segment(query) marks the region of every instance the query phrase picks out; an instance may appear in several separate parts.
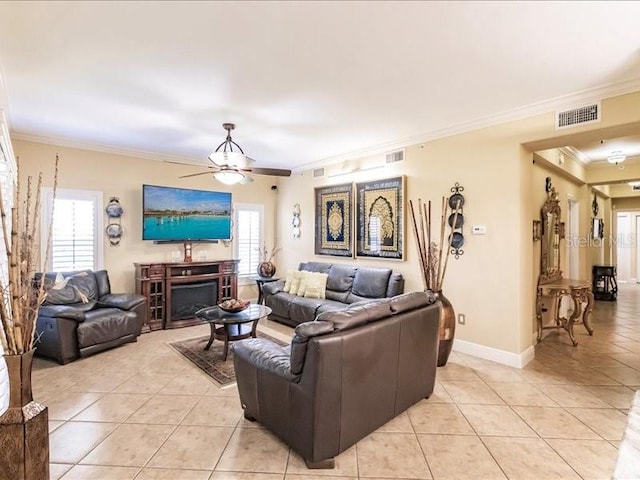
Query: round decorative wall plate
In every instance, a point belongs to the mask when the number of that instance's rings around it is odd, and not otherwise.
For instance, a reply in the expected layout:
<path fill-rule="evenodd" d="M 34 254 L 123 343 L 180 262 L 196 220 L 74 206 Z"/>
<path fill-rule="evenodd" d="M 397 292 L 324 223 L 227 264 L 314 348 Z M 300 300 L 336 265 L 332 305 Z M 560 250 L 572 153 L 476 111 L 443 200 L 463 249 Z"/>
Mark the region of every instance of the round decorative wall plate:
<path fill-rule="evenodd" d="M 449 226 L 453 228 L 458 229 L 462 228 L 462 227 L 464 223 L 464 218 L 463 214 L 459 213 L 457 214 L 453 213 L 448 217 L 448 222 Z M 455 228 L 454 225 L 454 218 L 455 220 Z"/>
<path fill-rule="evenodd" d="M 462 234 L 458 232 L 455 232 L 451 234 L 450 241 L 451 246 L 455 249 L 460 249 L 464 244 L 464 238 Z"/>
<path fill-rule="evenodd" d="M 463 195 L 459 193 L 455 193 L 449 197 L 449 206 L 451 209 L 455 209 L 459 201 L 459 207 L 463 207 L 464 205 L 464 200 L 465 200 Z"/>
<path fill-rule="evenodd" d="M 111 223 L 113 224 L 109 224 L 106 228 L 106 234 L 111 238 L 117 238 L 121 237 L 123 233 L 123 229 L 121 225 L 119 224 Z"/>
<path fill-rule="evenodd" d="M 107 214 L 110 218 L 117 218 L 121 217 L 123 213 L 123 209 L 119 202 L 118 197 L 111 197 L 110 201 L 105 210 Z"/>

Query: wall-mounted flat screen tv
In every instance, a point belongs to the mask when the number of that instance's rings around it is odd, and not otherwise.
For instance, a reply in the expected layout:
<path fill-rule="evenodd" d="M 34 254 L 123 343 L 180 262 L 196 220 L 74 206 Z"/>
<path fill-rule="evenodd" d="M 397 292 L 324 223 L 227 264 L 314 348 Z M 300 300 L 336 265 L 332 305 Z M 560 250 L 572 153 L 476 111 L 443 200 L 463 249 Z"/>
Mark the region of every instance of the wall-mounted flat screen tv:
<path fill-rule="evenodd" d="M 232 201 L 231 193 L 148 185 L 143 185 L 143 240 L 164 241 L 198 241 L 227 240 L 231 239 L 231 223 Z"/>

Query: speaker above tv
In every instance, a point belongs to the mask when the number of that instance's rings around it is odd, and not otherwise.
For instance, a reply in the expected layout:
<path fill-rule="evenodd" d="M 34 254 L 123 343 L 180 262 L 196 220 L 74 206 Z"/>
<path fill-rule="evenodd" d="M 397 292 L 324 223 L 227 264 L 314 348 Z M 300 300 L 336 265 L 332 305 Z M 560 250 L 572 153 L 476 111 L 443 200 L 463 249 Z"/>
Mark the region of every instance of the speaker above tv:
<path fill-rule="evenodd" d="M 143 199 L 143 214 L 142 239 L 154 241 L 154 243 L 208 242 L 222 240 L 230 240 L 232 236 L 231 227 L 232 201 L 231 193 L 150 185 L 145 184 L 142 189 Z"/>

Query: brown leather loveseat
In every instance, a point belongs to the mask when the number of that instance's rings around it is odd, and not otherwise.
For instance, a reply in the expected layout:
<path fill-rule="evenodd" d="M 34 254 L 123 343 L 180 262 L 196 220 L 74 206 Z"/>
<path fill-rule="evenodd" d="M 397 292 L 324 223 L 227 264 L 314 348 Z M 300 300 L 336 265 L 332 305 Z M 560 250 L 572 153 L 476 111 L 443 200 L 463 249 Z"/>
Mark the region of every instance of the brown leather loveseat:
<path fill-rule="evenodd" d="M 291 347 L 281 347 L 268 340 L 259 338 L 236 342 L 234 350 L 234 362 L 240 398 L 245 418 L 258 421 L 289 445 L 304 458 L 309 468 L 334 468 L 333 458 L 420 400 L 430 396 L 434 387 L 438 346 L 439 307 L 428 293 L 413 292 L 391 298 L 353 304 L 342 310 L 325 312 L 314 321 L 301 324 L 296 327 Z"/>
<path fill-rule="evenodd" d="M 112 294 L 108 274 L 105 270 L 95 271 L 86 270 L 60 273 L 53 272 L 44 274 L 47 295 L 44 303 L 39 309 L 36 327 L 36 333 L 39 338 L 36 344 L 36 355 L 52 359 L 62 364 L 129 342 L 135 342 L 140 334 L 144 317 L 146 298 L 141 295 L 128 293 Z M 38 285 L 42 280 L 42 274 L 38 273 L 35 278 Z"/>

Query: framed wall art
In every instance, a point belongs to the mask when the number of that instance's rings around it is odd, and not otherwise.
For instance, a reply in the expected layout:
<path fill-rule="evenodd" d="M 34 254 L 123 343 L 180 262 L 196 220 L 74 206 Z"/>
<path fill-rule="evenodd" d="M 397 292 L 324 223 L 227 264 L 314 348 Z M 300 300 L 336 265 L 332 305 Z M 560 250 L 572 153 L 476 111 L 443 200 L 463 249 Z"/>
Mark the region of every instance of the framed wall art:
<path fill-rule="evenodd" d="M 352 211 L 353 193 L 353 184 L 344 184 L 315 188 L 315 216 L 316 220 L 315 231 L 315 254 L 348 257 L 353 257 Z"/>
<path fill-rule="evenodd" d="M 356 249 L 356 256 L 365 257 L 404 260 L 405 252 L 404 230 L 405 226 L 405 176 L 361 183 L 356 183 L 356 226 L 357 230 Z"/>

